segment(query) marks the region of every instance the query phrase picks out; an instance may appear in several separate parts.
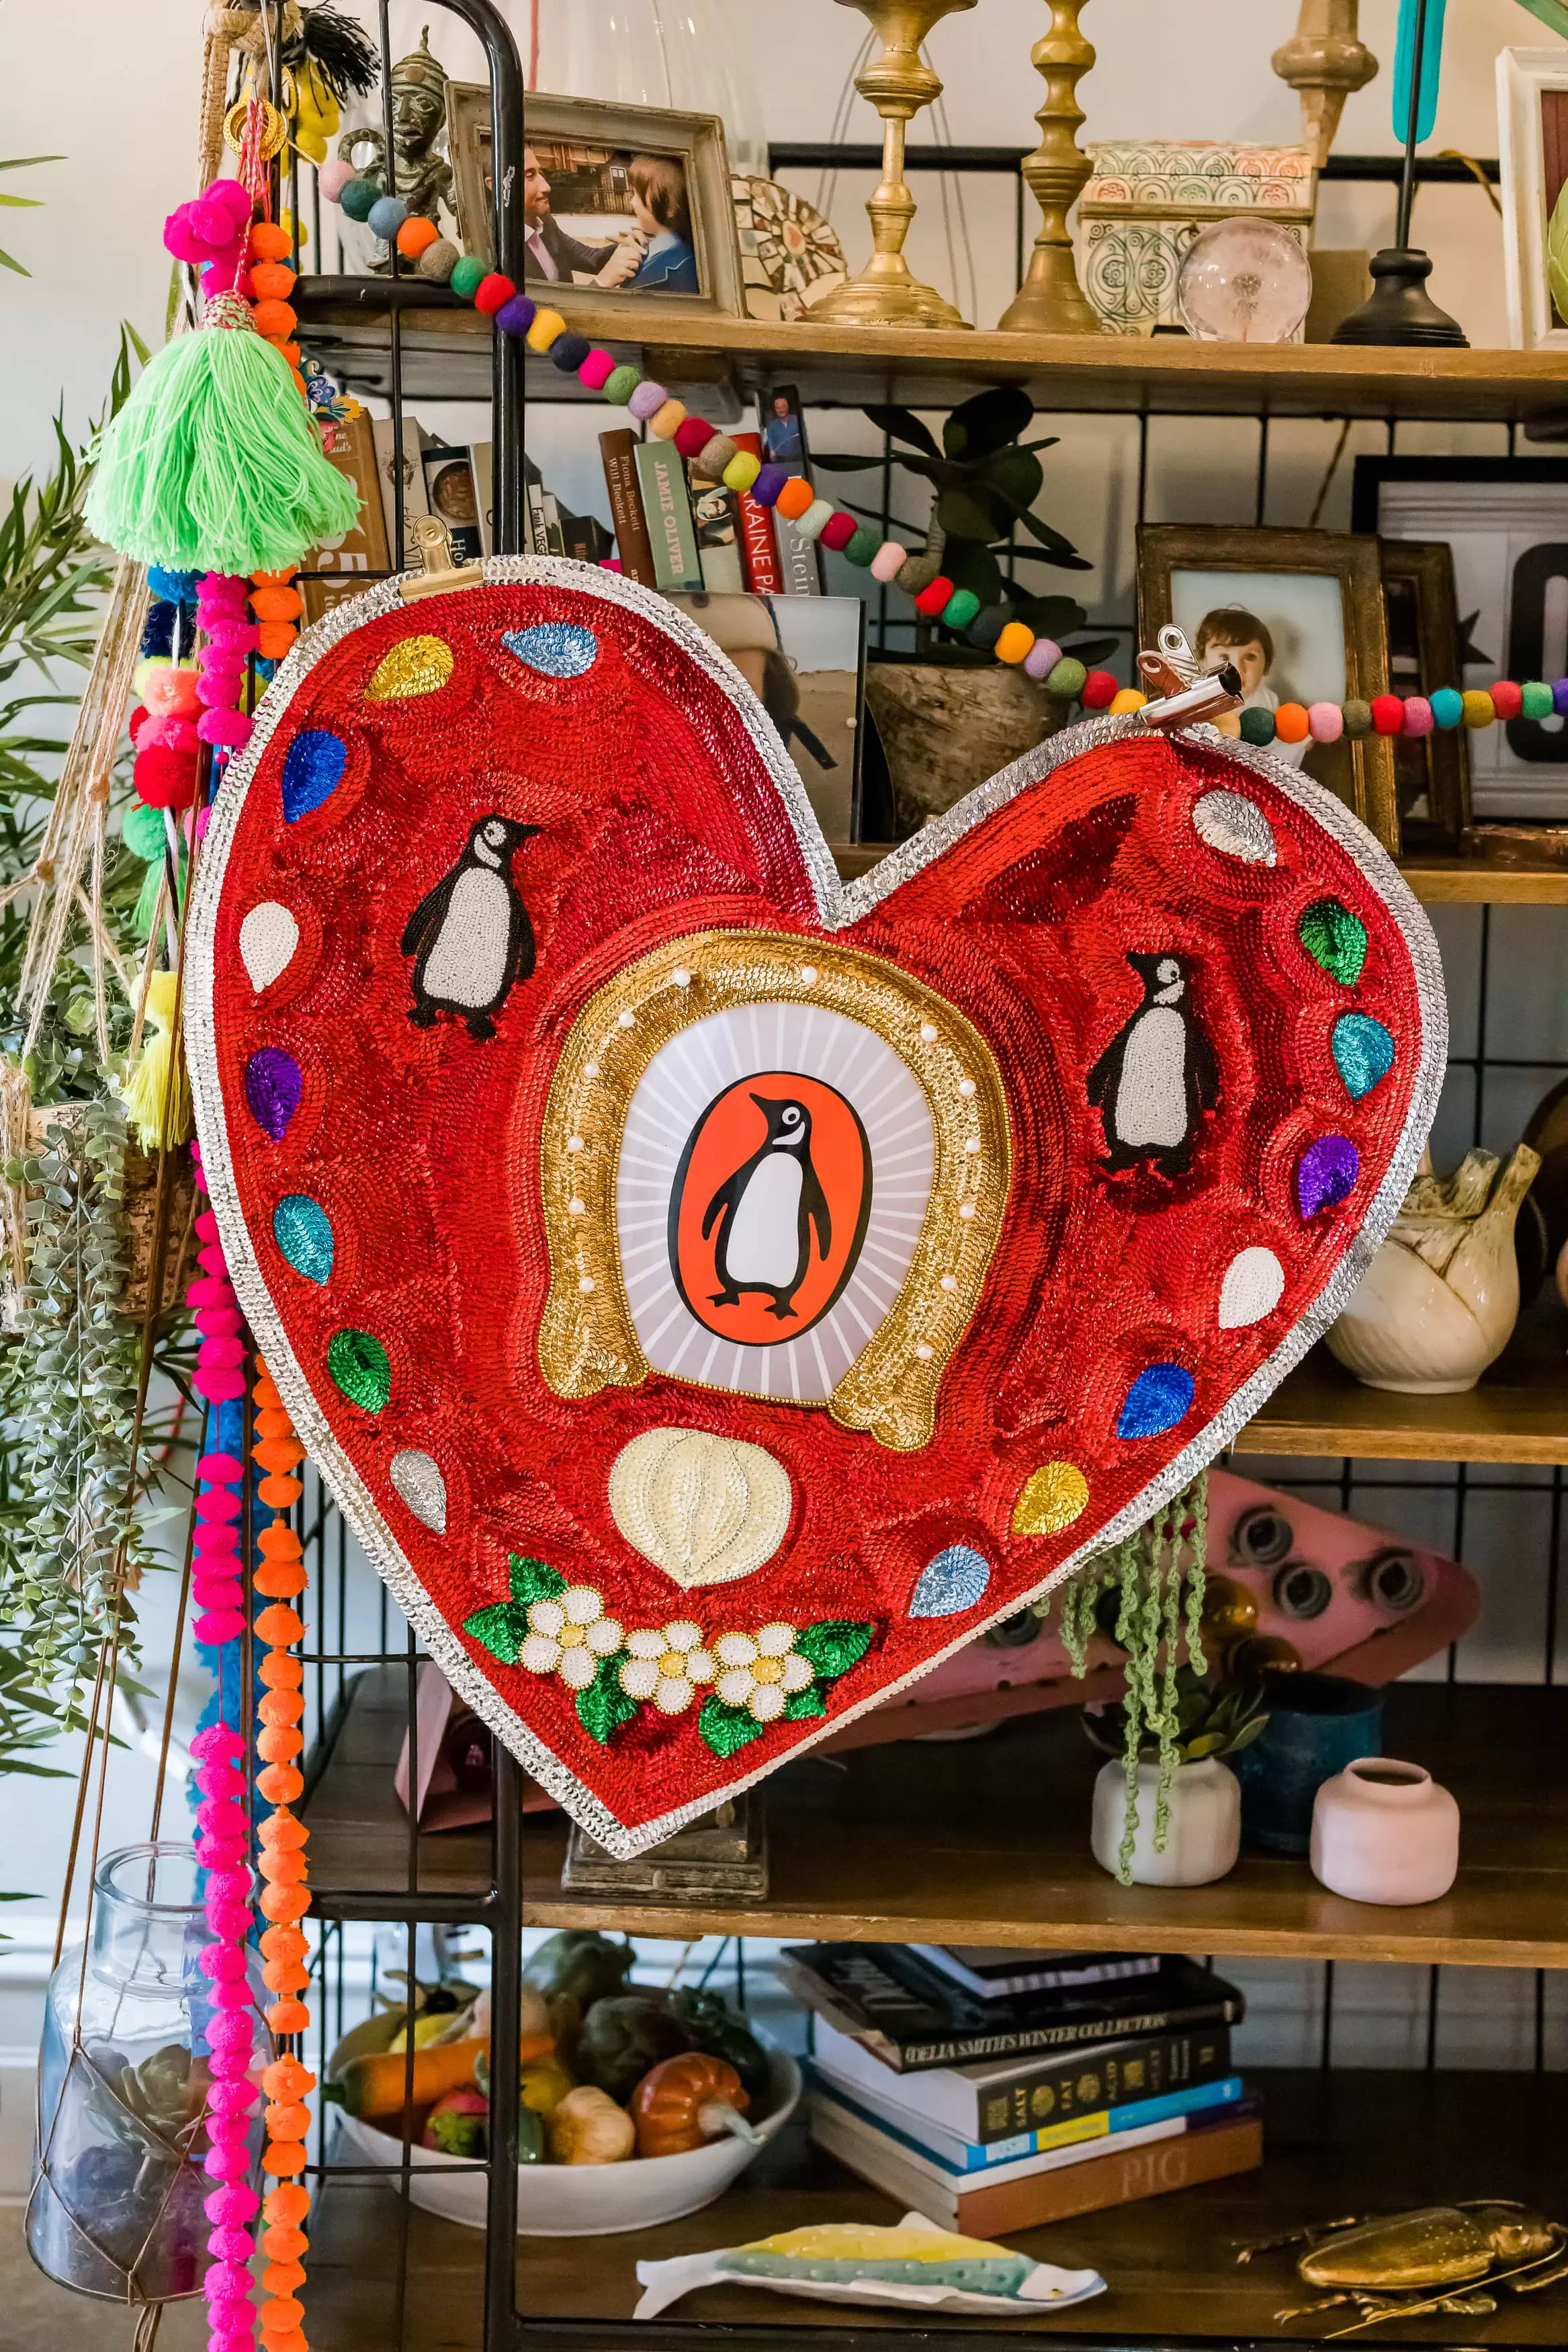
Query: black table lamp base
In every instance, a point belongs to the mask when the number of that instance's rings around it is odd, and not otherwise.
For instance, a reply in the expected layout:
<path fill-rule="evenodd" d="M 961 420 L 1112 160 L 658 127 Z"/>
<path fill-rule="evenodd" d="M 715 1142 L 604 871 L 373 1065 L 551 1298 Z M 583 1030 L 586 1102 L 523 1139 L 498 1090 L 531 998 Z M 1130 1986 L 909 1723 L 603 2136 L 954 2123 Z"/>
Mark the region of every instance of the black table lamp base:
<path fill-rule="evenodd" d="M 1335 344 L 1468 347 L 1468 340 L 1457 322 L 1433 302 L 1424 285 L 1433 267 L 1429 256 L 1417 248 L 1390 247 L 1375 254 L 1369 264 L 1375 289 L 1366 302 L 1339 323 L 1333 339 Z"/>

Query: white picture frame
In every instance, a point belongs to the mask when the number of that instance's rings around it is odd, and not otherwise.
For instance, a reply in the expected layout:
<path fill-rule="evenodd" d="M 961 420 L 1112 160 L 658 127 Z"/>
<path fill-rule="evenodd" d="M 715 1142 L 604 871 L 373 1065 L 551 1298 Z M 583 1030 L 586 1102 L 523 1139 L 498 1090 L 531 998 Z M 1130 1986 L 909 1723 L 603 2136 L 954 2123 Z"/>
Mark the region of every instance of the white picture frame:
<path fill-rule="evenodd" d="M 1560 99 L 1568 117 L 1568 46 L 1550 47 L 1504 48 L 1497 58 L 1497 88 L 1506 294 L 1511 347 L 1518 350 L 1568 350 L 1568 327 L 1556 318 L 1547 278 L 1546 236 L 1549 215 L 1562 184 L 1549 191 L 1543 112 L 1547 99 Z"/>

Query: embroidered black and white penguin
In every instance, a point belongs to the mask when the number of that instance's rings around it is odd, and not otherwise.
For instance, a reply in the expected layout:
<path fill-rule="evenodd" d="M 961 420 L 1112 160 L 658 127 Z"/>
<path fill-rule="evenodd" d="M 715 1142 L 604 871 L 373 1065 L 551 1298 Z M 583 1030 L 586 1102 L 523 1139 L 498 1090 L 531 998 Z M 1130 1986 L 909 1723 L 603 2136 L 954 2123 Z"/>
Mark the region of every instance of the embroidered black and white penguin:
<path fill-rule="evenodd" d="M 767 1311 L 782 1321 L 796 1312 L 793 1298 L 810 1266 L 813 1230 L 820 1256 L 825 1261 L 832 1245 L 829 1204 L 810 1157 L 811 1118 L 806 1107 L 796 1100 L 751 1095 L 768 1122 L 763 1144 L 714 1193 L 705 1211 L 701 1231 L 706 1241 L 717 1224 L 714 1265 L 722 1288 L 711 1298 L 715 1307 L 739 1305 L 743 1292 L 770 1292 L 772 1302 Z"/>
<path fill-rule="evenodd" d="M 484 1041 L 496 1035 L 494 1017 L 515 985 L 533 974 L 536 954 L 533 928 L 510 869 L 514 851 L 542 828 L 492 814 L 476 822 L 461 858 L 413 909 L 402 936 L 402 952 L 418 958 L 411 979 L 415 1003 L 409 1018 L 416 1026 L 432 1027 L 444 1011 L 465 1021 L 471 1037 Z"/>
<path fill-rule="evenodd" d="M 1189 964 L 1176 953 L 1128 953 L 1127 961 L 1143 981 L 1145 998 L 1096 1063 L 1088 1077 L 1088 1102 L 1102 1109 L 1107 1150 L 1103 1166 L 1112 1173 L 1147 1160 L 1161 1173 L 1175 1178 L 1187 1171 L 1201 1111 L 1215 1108 L 1218 1098 L 1218 1071 L 1212 1047 L 1191 1006 Z"/>

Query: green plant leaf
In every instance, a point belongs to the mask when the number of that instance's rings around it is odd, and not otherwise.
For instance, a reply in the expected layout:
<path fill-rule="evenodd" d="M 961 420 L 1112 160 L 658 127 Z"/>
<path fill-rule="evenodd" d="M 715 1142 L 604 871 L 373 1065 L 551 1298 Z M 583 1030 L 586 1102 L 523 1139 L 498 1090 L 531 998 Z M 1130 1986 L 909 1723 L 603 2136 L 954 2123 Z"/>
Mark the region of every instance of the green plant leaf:
<path fill-rule="evenodd" d="M 526 1612 L 509 1601 L 486 1607 L 463 1621 L 463 1631 L 504 1664 L 516 1665 L 528 1631 Z"/>
<path fill-rule="evenodd" d="M 988 543 L 1005 528 L 973 486 L 954 486 L 940 489 L 934 509 L 936 522 L 951 536 Z"/>
<path fill-rule="evenodd" d="M 1019 527 L 1026 531 L 1064 568 L 1087 570 L 1094 568 L 1089 560 L 1081 556 L 1065 537 L 1033 513 L 1020 512 L 1017 519 Z"/>
<path fill-rule="evenodd" d="M 950 540 L 944 552 L 942 568 L 956 588 L 971 589 L 985 607 L 1000 602 L 1006 591 L 1003 576 L 996 556 L 979 541 Z"/>
<path fill-rule="evenodd" d="M 1091 667 L 1105 660 L 1118 650 L 1119 641 L 1115 636 L 1101 636 L 1069 645 L 1065 639 L 1058 640 L 1063 643 L 1064 651 Z"/>
<path fill-rule="evenodd" d="M 1264 1714 L 1253 1717 L 1240 1727 L 1231 1741 L 1228 1752 L 1237 1754 L 1252 1744 L 1267 1727 L 1269 1717 Z"/>
<path fill-rule="evenodd" d="M 873 404 L 863 408 L 862 413 L 870 422 L 896 440 L 909 444 L 936 459 L 941 453 L 928 428 L 917 415 L 904 406 Z"/>
<path fill-rule="evenodd" d="M 813 472 L 849 472 L 880 467 L 883 461 L 881 452 L 873 454 L 857 455 L 845 453 L 812 454 L 811 467 Z"/>
<path fill-rule="evenodd" d="M 820 1678 L 833 1679 L 844 1674 L 864 1656 L 875 1630 L 873 1623 L 844 1621 L 826 1621 L 809 1627 L 797 1637 L 795 1647 L 810 1663 Z"/>
<path fill-rule="evenodd" d="M 1196 1761 L 1220 1752 L 1226 1744 L 1220 1732 L 1209 1731 L 1180 1743 L 1186 1760 Z"/>
<path fill-rule="evenodd" d="M 977 394 L 950 413 L 943 425 L 943 447 L 949 458 L 974 461 L 1017 439 L 1032 420 L 1035 410 L 1028 394 L 1018 386 L 1000 386 Z"/>
<path fill-rule="evenodd" d="M 1037 634 L 1064 644 L 1071 634 L 1082 625 L 1085 616 L 1082 608 L 1072 600 L 1055 596 L 1038 596 L 1015 581 L 1007 590 L 1008 598 L 1017 616 L 1026 622 Z"/>
<path fill-rule="evenodd" d="M 761 1736 L 765 1727 L 752 1717 L 748 1709 L 727 1706 L 712 1694 L 704 1702 L 698 1719 L 699 1735 L 716 1756 L 726 1759 L 750 1741 Z"/>
<path fill-rule="evenodd" d="M 819 1685 L 814 1683 L 805 1689 L 790 1695 L 786 1702 L 782 1719 L 792 1721 L 824 1716 L 827 1710 L 825 1699 Z"/>
<path fill-rule="evenodd" d="M 637 1706 L 620 1686 L 616 1660 L 605 1657 L 600 1661 L 594 1681 L 576 1696 L 576 1710 L 580 1725 L 597 1743 L 603 1747 L 620 1726 L 636 1717 Z"/>
<path fill-rule="evenodd" d="M 984 463 L 980 477 L 987 492 L 1006 504 L 1010 512 L 1020 513 L 1030 509 L 1044 487 L 1044 475 L 1037 456 L 1013 445 L 998 451 Z"/>
<path fill-rule="evenodd" d="M 525 1556 L 509 1555 L 511 1601 L 524 1612 L 537 1601 L 557 1598 L 566 1588 L 566 1579 L 560 1572 L 543 1561 Z"/>

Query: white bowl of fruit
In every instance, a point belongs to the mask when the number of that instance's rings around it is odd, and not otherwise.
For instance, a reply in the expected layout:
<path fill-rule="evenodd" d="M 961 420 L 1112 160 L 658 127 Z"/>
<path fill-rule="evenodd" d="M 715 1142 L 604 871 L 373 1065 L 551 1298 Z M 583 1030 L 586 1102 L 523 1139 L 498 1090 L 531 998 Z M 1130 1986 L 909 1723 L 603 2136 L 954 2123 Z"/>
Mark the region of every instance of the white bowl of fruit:
<path fill-rule="evenodd" d="M 528 1961 L 522 1988 L 518 2235 L 598 2235 L 639 2230 L 692 2212 L 718 2198 L 784 2126 L 801 2095 L 800 2070 L 788 2054 L 764 2044 L 716 1993 L 653 1990 L 628 1983 L 632 1948 L 589 1930 L 552 1936 Z M 490 2053 L 488 1993 L 460 1985 L 434 1988 L 415 2000 L 412 2067 L 407 2054 L 408 2011 L 392 2009 L 358 2027 L 334 2051 L 325 2090 L 357 2158 L 399 2169 L 409 2137 L 409 2197 L 417 2206 L 478 2229 L 486 2226 Z"/>

